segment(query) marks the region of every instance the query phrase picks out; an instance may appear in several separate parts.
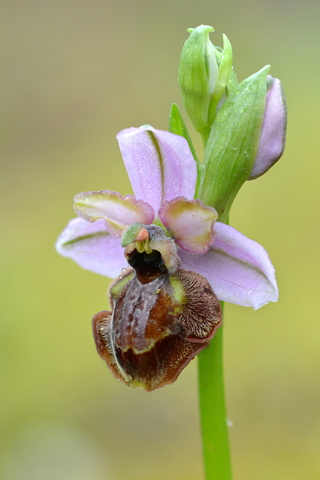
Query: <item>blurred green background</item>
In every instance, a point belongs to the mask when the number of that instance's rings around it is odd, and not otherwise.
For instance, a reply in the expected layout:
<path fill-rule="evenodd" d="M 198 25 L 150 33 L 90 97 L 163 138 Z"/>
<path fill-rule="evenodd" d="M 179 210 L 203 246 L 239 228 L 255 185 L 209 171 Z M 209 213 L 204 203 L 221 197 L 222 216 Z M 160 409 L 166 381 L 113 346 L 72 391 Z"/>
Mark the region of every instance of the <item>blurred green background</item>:
<path fill-rule="evenodd" d="M 80 269 L 76 264 L 55 254 L 54 241 L 73 215 L 72 197 L 82 191 L 109 188 L 124 194 L 132 193 L 115 137 L 120 129 L 147 123 L 165 130 L 172 101 L 182 106 L 177 80 L 179 56 L 189 28 L 204 23 L 216 27 L 211 39 L 217 45 L 222 45 L 222 32 L 227 34 L 234 48 L 234 64 L 240 81 L 270 62 L 272 75 L 282 79 L 288 103 L 288 132 L 285 156 L 268 174 L 256 181 L 247 183 L 241 191 L 231 212 L 231 224 L 266 247 L 276 268 L 281 300 L 256 311 L 227 304 L 225 318 L 225 368 L 228 414 L 233 423 L 230 432 L 235 480 L 295 480 L 319 477 L 320 418 L 319 279 L 319 120 L 319 5 L 315 0 L 297 1 L 174 1 L 38 0 L 2 2 L 1 13 L 2 114 L 1 169 L 1 317 L 0 327 L 1 415 L 0 479 L 7 480 L 147 480 L 191 480 L 203 478 L 197 399 L 196 361 L 192 362 L 174 385 L 150 394 L 128 388 L 116 381 L 98 356 L 92 338 L 90 321 L 93 314 L 106 308 L 108 279 Z M 202 154 L 200 141 L 194 137 L 198 152 Z"/>

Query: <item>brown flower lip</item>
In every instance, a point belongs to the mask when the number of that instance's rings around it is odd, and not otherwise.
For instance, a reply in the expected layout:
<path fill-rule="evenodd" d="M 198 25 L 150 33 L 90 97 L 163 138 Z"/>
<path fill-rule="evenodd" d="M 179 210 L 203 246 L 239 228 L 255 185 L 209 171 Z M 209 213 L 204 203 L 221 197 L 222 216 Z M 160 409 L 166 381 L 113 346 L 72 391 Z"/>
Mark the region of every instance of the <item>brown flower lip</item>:
<path fill-rule="evenodd" d="M 134 268 L 128 268 L 110 285 L 109 296 L 112 311 L 103 311 L 96 314 L 92 319 L 94 337 L 98 353 L 107 364 L 117 379 L 132 387 L 140 387 L 148 391 L 152 391 L 174 382 L 187 364 L 202 350 L 208 346 L 217 329 L 222 323 L 222 313 L 220 304 L 207 280 L 199 274 L 179 268 L 174 272 L 169 274 L 160 253 L 154 250 L 149 254 L 129 248 L 127 260 Z"/>

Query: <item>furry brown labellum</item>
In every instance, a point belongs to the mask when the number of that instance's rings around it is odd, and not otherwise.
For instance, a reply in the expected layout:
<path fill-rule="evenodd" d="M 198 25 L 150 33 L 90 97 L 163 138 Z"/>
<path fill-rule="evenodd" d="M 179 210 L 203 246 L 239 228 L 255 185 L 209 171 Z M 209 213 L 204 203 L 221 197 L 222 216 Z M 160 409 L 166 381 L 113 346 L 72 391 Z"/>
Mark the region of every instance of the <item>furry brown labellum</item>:
<path fill-rule="evenodd" d="M 96 314 L 93 318 L 93 331 L 98 353 L 106 362 L 116 378 L 133 387 L 142 387 L 149 392 L 174 382 L 184 367 L 202 350 L 208 346 L 216 331 L 222 322 L 222 313 L 220 304 L 207 280 L 200 275 L 180 268 L 180 261 L 174 241 L 168 237 L 160 227 L 154 225 L 148 226 L 133 223 L 123 234 L 122 245 L 126 247 L 125 256 L 131 266 L 112 283 L 109 289 L 109 294 L 112 311 L 104 311 Z"/>

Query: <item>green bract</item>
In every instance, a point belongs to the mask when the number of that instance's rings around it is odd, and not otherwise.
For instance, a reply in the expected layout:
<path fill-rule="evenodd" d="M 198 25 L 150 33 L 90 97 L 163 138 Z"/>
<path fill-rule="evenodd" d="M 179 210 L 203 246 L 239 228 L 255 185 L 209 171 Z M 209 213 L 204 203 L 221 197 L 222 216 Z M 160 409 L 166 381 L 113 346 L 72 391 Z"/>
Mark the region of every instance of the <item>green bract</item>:
<path fill-rule="evenodd" d="M 225 222 L 228 217 L 230 208 L 235 197 L 243 183 L 248 179 L 254 163 L 258 149 L 260 134 L 265 108 L 267 75 L 270 67 L 268 65 L 240 83 L 230 96 L 226 99 L 219 111 L 212 127 L 205 150 L 201 173 L 199 188 L 197 195 L 206 205 L 214 205 L 219 215 L 219 221 Z"/>
<path fill-rule="evenodd" d="M 189 146 L 192 154 L 195 160 L 197 168 L 197 180 L 196 187 L 195 191 L 197 192 L 199 187 L 200 175 L 201 164 L 198 158 L 194 147 L 186 126 L 179 109 L 176 104 L 172 104 L 169 116 L 169 132 L 179 135 L 183 137 L 187 140 Z"/>

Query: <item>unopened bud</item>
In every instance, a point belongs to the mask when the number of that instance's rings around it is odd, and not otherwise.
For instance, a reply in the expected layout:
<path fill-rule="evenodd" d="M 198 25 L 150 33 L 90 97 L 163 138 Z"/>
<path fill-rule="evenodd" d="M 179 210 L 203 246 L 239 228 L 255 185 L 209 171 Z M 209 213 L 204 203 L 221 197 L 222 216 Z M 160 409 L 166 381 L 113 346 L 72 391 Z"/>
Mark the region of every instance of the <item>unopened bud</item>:
<path fill-rule="evenodd" d="M 181 55 L 178 78 L 182 95 L 184 107 L 196 131 L 202 133 L 208 129 L 208 119 L 210 102 L 218 77 L 218 67 L 215 53 L 215 49 L 209 38 L 209 33 L 215 30 L 210 26 L 202 25 L 194 29 L 189 29 L 190 35 L 184 45 Z"/>
<path fill-rule="evenodd" d="M 287 111 L 285 98 L 282 85 L 279 79 L 268 76 L 267 81 L 267 90 L 264 115 L 263 121 L 261 129 L 258 150 L 252 170 L 248 179 L 251 180 L 260 176 L 272 167 L 282 155 L 285 147 L 287 119 Z"/>

